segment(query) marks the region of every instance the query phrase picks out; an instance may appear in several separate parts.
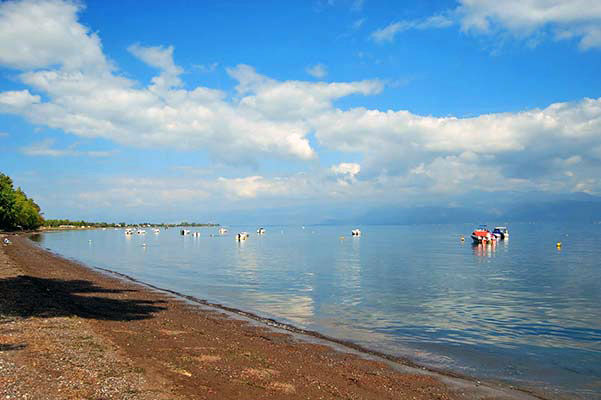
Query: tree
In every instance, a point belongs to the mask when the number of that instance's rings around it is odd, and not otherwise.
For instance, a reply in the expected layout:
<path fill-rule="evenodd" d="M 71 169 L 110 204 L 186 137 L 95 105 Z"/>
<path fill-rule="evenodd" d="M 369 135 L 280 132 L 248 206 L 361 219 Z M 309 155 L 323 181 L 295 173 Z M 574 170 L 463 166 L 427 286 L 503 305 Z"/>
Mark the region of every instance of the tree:
<path fill-rule="evenodd" d="M 3 173 L 0 173 L 0 229 L 8 231 L 19 229 L 36 229 L 40 227 L 44 221 L 42 216 L 40 207 L 19 188 L 14 189 L 12 179 Z"/>

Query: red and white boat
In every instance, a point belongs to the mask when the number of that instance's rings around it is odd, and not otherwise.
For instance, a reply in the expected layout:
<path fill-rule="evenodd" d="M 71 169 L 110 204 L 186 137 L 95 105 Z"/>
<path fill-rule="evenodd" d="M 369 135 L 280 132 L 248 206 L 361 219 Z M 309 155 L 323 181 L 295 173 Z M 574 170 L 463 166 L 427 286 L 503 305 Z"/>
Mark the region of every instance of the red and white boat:
<path fill-rule="evenodd" d="M 474 243 L 478 244 L 485 243 L 490 243 L 495 242 L 497 238 L 485 227 L 487 226 L 481 226 L 473 231 L 471 235 L 471 237 Z"/>

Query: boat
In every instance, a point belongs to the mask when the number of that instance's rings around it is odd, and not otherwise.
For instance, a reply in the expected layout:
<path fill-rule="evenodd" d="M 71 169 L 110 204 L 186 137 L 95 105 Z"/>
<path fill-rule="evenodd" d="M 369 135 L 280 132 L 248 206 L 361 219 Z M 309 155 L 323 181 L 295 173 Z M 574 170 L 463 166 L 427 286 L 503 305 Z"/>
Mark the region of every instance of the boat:
<path fill-rule="evenodd" d="M 128 228 L 125 230 L 125 234 L 128 235 L 132 235 L 133 233 L 133 229 Z"/>
<path fill-rule="evenodd" d="M 246 232 L 241 232 L 236 235 L 236 239 L 239 241 L 246 240 L 249 236 L 250 235 Z"/>
<path fill-rule="evenodd" d="M 190 230 L 188 230 L 182 229 L 180 232 L 181 235 L 188 235 L 190 234 Z"/>
<path fill-rule="evenodd" d="M 136 232 L 137 234 L 142 235 L 146 234 L 146 231 L 142 229 L 138 229 Z"/>
<path fill-rule="evenodd" d="M 160 233 L 160 229 L 156 228 L 155 229 L 154 227 L 153 232 L 156 234 Z"/>
<path fill-rule="evenodd" d="M 262 228 L 257 229 L 257 234 L 261 235 L 265 234 L 266 230 L 265 229 L 261 227 Z"/>
<path fill-rule="evenodd" d="M 500 227 L 495 227 L 492 233 L 496 238 L 502 240 L 507 239 L 509 238 L 509 234 L 508 229 L 507 227 L 498 226 Z"/>
<path fill-rule="evenodd" d="M 218 231 L 219 235 L 224 235 L 228 233 L 228 229 L 221 227 Z"/>
<path fill-rule="evenodd" d="M 357 236 L 357 237 L 361 236 L 361 231 L 359 229 L 355 229 L 351 231 L 352 236 Z"/>
<path fill-rule="evenodd" d="M 480 227 L 476 229 L 472 232 L 471 237 L 474 243 L 478 244 L 485 243 L 491 243 L 496 240 L 496 237 L 487 229 L 486 225 L 481 225 Z"/>
<path fill-rule="evenodd" d="M 191 234 L 195 237 L 200 237 L 200 232 L 194 232 Z"/>

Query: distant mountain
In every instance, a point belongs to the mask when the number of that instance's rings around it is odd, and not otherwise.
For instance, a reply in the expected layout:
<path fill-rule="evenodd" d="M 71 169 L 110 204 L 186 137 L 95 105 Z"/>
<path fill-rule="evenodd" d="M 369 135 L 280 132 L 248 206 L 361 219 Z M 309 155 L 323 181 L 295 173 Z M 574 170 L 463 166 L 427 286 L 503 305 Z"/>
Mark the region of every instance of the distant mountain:
<path fill-rule="evenodd" d="M 551 194 L 536 192 L 527 193 L 505 192 L 475 193 L 454 198 L 451 202 L 454 206 L 444 205 L 412 206 L 401 207 L 394 205 L 382 206 L 371 209 L 353 218 L 342 220 L 329 220 L 328 223 L 353 224 L 418 224 L 479 222 L 483 221 L 530 222 L 589 222 L 601 221 L 601 197 L 593 196 L 585 193 Z"/>

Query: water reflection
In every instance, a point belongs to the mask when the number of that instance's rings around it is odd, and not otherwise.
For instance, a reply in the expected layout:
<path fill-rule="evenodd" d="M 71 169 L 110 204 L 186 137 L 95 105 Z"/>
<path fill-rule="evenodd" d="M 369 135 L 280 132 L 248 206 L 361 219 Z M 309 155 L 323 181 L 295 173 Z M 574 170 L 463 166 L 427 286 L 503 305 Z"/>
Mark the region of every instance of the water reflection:
<path fill-rule="evenodd" d="M 472 244 L 472 248 L 475 255 L 479 257 L 485 257 L 489 258 L 493 257 L 496 251 L 496 246 L 497 248 L 496 242 L 491 242 L 493 243 L 480 243 L 476 244 L 476 243 Z"/>
<path fill-rule="evenodd" d="M 181 236 L 177 230 L 163 232 L 148 240 L 148 249 L 142 250 L 143 238 L 124 235 L 122 231 L 61 232 L 43 235 L 44 245 L 66 256 L 135 276 L 149 283 L 272 317 L 398 355 L 408 355 L 430 364 L 518 382 L 535 381 L 573 391 L 587 383 L 601 381 L 601 264 L 601 232 L 598 226 L 559 227 L 538 225 L 512 226 L 512 246 L 507 239 L 492 245 L 458 245 L 458 236 L 468 233 L 472 226 L 437 226 L 369 227 L 369 235 L 340 240 L 340 233 L 351 231 L 341 227 L 273 228 L 263 238 L 253 235 L 246 241 L 235 241 L 233 237 Z M 555 251 L 556 232 L 562 232 L 562 252 Z M 257 227 L 241 227 L 240 230 L 254 231 Z M 93 240 L 93 247 L 85 245 L 89 239 Z"/>

